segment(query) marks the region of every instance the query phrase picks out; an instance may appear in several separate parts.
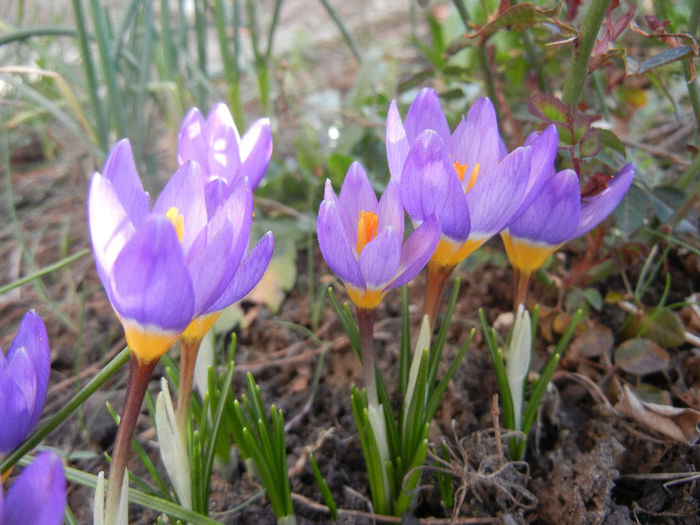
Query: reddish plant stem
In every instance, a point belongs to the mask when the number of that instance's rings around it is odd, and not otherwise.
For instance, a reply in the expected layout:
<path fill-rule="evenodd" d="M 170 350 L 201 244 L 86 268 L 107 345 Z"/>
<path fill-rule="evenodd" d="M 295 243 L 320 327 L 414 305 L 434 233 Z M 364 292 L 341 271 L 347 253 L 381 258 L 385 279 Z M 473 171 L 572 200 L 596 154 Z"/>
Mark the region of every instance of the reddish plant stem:
<path fill-rule="evenodd" d="M 180 383 L 177 401 L 176 412 L 176 423 L 183 438 L 186 437 L 194 371 L 201 339 L 180 338 L 181 347 L 180 366 Z"/>
<path fill-rule="evenodd" d="M 513 309 L 516 313 L 519 305 L 522 304 L 526 307 L 527 294 L 528 294 L 531 272 L 525 272 L 515 269 L 514 272 L 514 286 Z"/>
<path fill-rule="evenodd" d="M 427 268 L 426 283 L 423 310 L 423 314 L 428 316 L 431 327 L 434 327 L 443 293 L 448 280 L 454 270 L 454 266 L 448 267 L 428 263 Z"/>
<path fill-rule="evenodd" d="M 109 483 L 105 513 L 106 523 L 110 525 L 116 517 L 120 497 L 121 487 L 123 479 L 131 441 L 148 384 L 158 360 L 147 362 L 142 361 L 132 352 L 130 356 L 130 370 L 127 387 L 124 407 L 117 433 L 109 476 Z"/>

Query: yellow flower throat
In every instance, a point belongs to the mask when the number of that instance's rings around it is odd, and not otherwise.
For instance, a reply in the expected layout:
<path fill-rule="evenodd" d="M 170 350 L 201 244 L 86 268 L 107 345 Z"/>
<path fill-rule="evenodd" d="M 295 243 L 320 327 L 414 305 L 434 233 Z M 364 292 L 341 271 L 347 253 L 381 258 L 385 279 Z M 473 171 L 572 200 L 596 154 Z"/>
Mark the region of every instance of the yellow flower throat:
<path fill-rule="evenodd" d="M 466 193 L 473 187 L 477 180 L 480 168 L 480 163 L 477 162 L 472 170 L 466 187 L 464 191 Z M 462 164 L 458 162 L 453 163 L 459 177 L 460 181 L 463 181 L 466 173 L 467 168 L 467 164 Z"/>

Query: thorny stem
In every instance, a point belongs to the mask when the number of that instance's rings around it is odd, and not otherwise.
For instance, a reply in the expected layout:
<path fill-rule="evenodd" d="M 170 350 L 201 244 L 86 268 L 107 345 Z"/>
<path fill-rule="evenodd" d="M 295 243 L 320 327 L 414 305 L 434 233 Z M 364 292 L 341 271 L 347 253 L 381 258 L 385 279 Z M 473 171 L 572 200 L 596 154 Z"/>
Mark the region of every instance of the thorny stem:
<path fill-rule="evenodd" d="M 376 375 L 373 342 L 373 337 L 375 310 L 371 309 L 357 308 L 357 314 L 361 348 L 365 377 L 365 386 L 368 398 L 368 405 L 376 407 L 379 404 L 376 383 Z"/>
<path fill-rule="evenodd" d="M 587 72 L 590 55 L 603 20 L 610 4 L 611 0 L 592 0 L 587 11 L 582 24 L 580 40 L 576 48 L 568 70 L 567 75 L 564 81 L 562 99 L 564 103 L 575 107 L 579 100 L 585 84 L 585 79 Z"/>
<path fill-rule="evenodd" d="M 117 433 L 109 476 L 109 483 L 105 513 L 107 525 L 113 525 L 116 516 L 120 498 L 120 494 L 130 445 L 147 387 L 153 371 L 158 361 L 157 358 L 149 362 L 142 361 L 132 352 L 130 356 L 130 370 L 126 393 L 125 403 Z"/>
<path fill-rule="evenodd" d="M 201 339 L 181 338 L 180 375 L 179 389 L 176 410 L 176 422 L 178 429 L 183 437 L 186 436 L 192 388 L 193 378 L 197 355 L 201 341 Z"/>
<path fill-rule="evenodd" d="M 455 267 L 448 267 L 436 265 L 429 262 L 427 266 L 427 271 L 425 292 L 423 310 L 423 315 L 427 315 L 431 326 L 434 328 L 442 296 L 447 282 Z"/>
<path fill-rule="evenodd" d="M 530 280 L 531 272 L 524 272 L 515 268 L 514 273 L 514 289 L 513 306 L 514 312 L 517 312 L 519 304 L 525 305 L 526 303 Z"/>
<path fill-rule="evenodd" d="M 700 127 L 700 97 L 693 69 L 691 67 L 691 63 L 692 57 L 685 56 L 682 60 L 686 80 L 688 87 L 688 91 L 696 122 Z M 700 2 L 694 2 L 689 21 L 688 32 L 690 35 L 695 36 L 698 28 L 698 22 L 700 18 Z"/>

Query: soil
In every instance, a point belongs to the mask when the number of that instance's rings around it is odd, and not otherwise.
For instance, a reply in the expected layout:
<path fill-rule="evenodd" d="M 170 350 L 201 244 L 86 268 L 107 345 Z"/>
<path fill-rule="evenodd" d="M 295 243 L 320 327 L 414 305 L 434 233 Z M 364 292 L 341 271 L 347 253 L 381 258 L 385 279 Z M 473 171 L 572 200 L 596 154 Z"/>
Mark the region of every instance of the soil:
<path fill-rule="evenodd" d="M 446 393 L 430 433 L 432 447 L 440 446 L 444 438 L 455 453 L 450 468 L 458 494 L 464 497 L 453 523 L 554 524 L 699 524 L 700 487 L 697 482 L 700 449 L 692 443 L 679 442 L 620 414 L 609 397 L 612 376 L 631 384 L 639 379 L 614 371 L 604 357 L 572 356 L 562 364 L 545 398 L 523 462 L 510 462 L 496 436 L 492 402 L 498 385 L 481 335 L 479 331 Z M 307 458 L 313 452 L 342 513 L 339 522 L 357 524 L 389 521 L 371 514 L 366 473 L 350 405 L 350 385 L 362 383 L 357 359 L 330 306 L 323 307 L 314 339 L 289 326 L 291 322 L 311 329 L 309 297 L 305 285 L 307 254 L 301 251 L 297 258 L 298 280 L 275 315 L 264 305 L 243 301 L 247 327 L 235 329 L 238 339 L 234 394 L 242 392 L 245 372 L 252 371 L 266 401 L 281 407 L 290 426 L 287 436 L 288 463 L 298 523 L 330 523 Z M 0 282 L 7 283 L 90 246 L 84 209 L 88 177 L 95 167 L 90 156 L 65 143 L 55 158 L 47 158 L 36 137 L 29 137 L 12 152 L 12 210 L 2 209 L 4 225 L 0 231 Z M 44 417 L 58 409 L 124 345 L 123 333 L 101 288 L 90 253 L 68 266 L 0 296 L 0 344 L 7 349 L 24 311 L 35 307 L 46 322 L 51 343 L 52 371 Z M 448 361 L 478 323 L 477 309 L 482 306 L 490 323 L 512 308 L 511 271 L 505 262 L 497 239 L 484 246 L 478 264 L 470 262 L 458 270 L 462 285 L 444 356 Z M 121 409 L 126 379 L 126 369 L 103 387 L 75 414 L 49 435 L 44 444 L 61 449 L 68 465 L 95 474 L 108 467 L 103 454 L 110 449 L 116 430 L 104 402 Z M 215 470 L 210 503 L 211 516 L 225 524 L 275 524 L 275 518 L 258 485 L 239 465 L 230 472 Z M 669 368 L 649 378 L 676 406 L 700 409 L 700 351 L 688 344 L 669 350 Z M 389 388 L 394 390 L 400 316 L 398 292 L 391 292 L 380 307 L 375 338 L 379 365 Z M 696 256 L 675 248 L 668 257 L 666 270 L 674 277 L 669 302 L 680 301 L 698 289 L 699 267 Z M 441 506 L 433 472 L 427 467 L 414 511 L 403 523 L 448 523 L 451 514 Z M 607 304 L 600 312 L 591 310 L 584 330 L 608 327 L 620 343 L 624 313 Z M 81 524 L 91 522 L 92 491 L 70 484 L 67 501 Z M 160 466 L 154 429 L 144 409 L 135 436 Z M 537 284 L 530 297 L 561 313 L 558 289 Z M 602 294 L 625 289 L 618 274 L 592 284 Z M 573 243 L 561 264 L 564 272 L 582 258 L 585 243 Z M 317 283 L 335 282 L 316 251 L 312 257 Z M 413 327 L 420 315 L 422 276 L 411 287 Z M 154 513 L 131 505 L 131 523 L 154 523 Z M 533 367 L 540 370 L 549 346 L 539 341 Z M 323 373 L 310 407 L 314 373 L 323 356 Z M 349 74 L 327 80 L 346 92 L 351 86 Z M 650 296 L 649 305 L 661 296 L 664 283 L 659 280 Z M 155 393 L 164 370 L 159 365 L 150 388 Z M 697 321 L 692 313 L 683 320 L 691 329 Z M 628 270 L 633 277 L 640 270 L 641 259 Z M 294 117 L 280 119 L 281 126 L 294 124 Z M 319 340 L 331 344 L 325 355 Z M 140 469 L 132 457 L 131 469 Z"/>

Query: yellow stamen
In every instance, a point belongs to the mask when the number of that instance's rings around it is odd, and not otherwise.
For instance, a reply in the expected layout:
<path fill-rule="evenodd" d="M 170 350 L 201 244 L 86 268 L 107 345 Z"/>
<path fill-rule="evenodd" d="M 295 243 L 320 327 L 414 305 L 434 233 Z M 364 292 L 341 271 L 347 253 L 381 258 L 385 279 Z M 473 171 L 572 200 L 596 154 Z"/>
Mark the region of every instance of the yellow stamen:
<path fill-rule="evenodd" d="M 428 264 L 435 265 L 442 267 L 452 268 L 468 257 L 471 253 L 477 249 L 485 242 L 486 238 L 468 239 L 463 243 L 455 242 L 445 238 L 441 238 L 436 249 L 431 258 Z"/>
<path fill-rule="evenodd" d="M 350 299 L 356 307 L 368 310 L 376 309 L 380 302 L 383 296 L 383 290 L 361 290 L 348 285 L 346 285 L 346 290 Z"/>
<path fill-rule="evenodd" d="M 480 163 L 477 162 L 471 172 L 469 178 L 467 185 L 464 191 L 466 193 L 473 187 L 477 180 L 480 168 Z M 467 166 L 466 164 L 462 164 L 458 162 L 454 162 L 454 166 L 456 170 L 460 180 L 462 183 L 466 174 Z"/>
<path fill-rule="evenodd" d="M 502 237 L 507 255 L 513 267 L 524 273 L 532 273 L 541 267 L 549 256 L 559 248 L 559 245 L 555 246 L 542 243 L 535 243 L 512 237 L 507 232 L 500 232 Z"/>
<path fill-rule="evenodd" d="M 359 215 L 357 233 L 356 247 L 358 255 L 360 254 L 366 245 L 368 243 L 377 235 L 378 223 L 378 217 L 375 213 L 362 210 Z"/>
<path fill-rule="evenodd" d="M 211 328 L 221 314 L 221 311 L 220 311 L 198 317 L 191 322 L 180 337 L 182 340 L 191 341 L 201 341 L 206 334 Z"/>
<path fill-rule="evenodd" d="M 178 212 L 180 211 L 175 207 L 171 207 L 166 213 L 166 217 L 170 220 L 174 227 L 179 241 L 182 242 L 184 235 L 184 216 Z"/>

